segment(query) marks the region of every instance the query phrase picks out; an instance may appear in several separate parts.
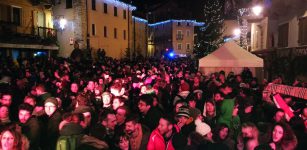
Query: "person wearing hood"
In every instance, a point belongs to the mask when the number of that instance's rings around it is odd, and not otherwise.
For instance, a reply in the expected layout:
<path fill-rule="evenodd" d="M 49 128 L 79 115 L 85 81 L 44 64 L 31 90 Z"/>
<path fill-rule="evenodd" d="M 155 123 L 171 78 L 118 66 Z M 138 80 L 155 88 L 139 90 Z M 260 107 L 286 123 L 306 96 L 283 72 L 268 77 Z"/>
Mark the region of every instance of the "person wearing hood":
<path fill-rule="evenodd" d="M 208 100 L 210 101 L 206 101 L 204 105 L 203 112 L 204 119 L 203 117 L 204 122 L 208 124 L 211 127 L 215 127 L 215 126 L 217 123 L 216 107 L 215 102 L 213 100 Z"/>
<path fill-rule="evenodd" d="M 237 131 L 239 129 L 240 125 L 240 119 L 238 115 L 238 105 L 236 104 L 234 99 L 225 99 L 222 104 L 221 106 L 221 110 L 220 115 L 217 122 L 218 123 L 220 124 L 223 123 L 227 125 L 231 131 Z"/>

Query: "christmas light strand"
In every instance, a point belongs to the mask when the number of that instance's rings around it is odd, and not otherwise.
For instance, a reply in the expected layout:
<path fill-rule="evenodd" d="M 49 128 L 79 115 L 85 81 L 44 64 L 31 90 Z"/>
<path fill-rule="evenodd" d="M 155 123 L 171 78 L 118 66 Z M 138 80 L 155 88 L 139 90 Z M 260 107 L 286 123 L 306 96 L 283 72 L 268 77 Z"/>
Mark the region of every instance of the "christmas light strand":
<path fill-rule="evenodd" d="M 144 23 L 148 23 L 148 21 L 144 19 L 138 17 L 132 16 L 132 19 L 136 20 L 136 21 Z"/>
<path fill-rule="evenodd" d="M 124 9 L 128 9 L 129 7 L 129 10 L 133 11 L 136 10 L 136 7 L 132 5 L 122 2 L 118 0 L 104 0 L 105 3 L 113 5 L 117 7 L 120 7 Z"/>
<path fill-rule="evenodd" d="M 178 22 L 182 22 L 191 23 L 195 26 L 203 26 L 206 24 L 202 22 L 198 22 L 195 20 L 178 20 L 170 19 L 172 20 L 168 20 L 164 21 L 151 24 L 148 25 L 151 26 L 155 26 L 168 23 L 173 22 L 177 23 Z"/>

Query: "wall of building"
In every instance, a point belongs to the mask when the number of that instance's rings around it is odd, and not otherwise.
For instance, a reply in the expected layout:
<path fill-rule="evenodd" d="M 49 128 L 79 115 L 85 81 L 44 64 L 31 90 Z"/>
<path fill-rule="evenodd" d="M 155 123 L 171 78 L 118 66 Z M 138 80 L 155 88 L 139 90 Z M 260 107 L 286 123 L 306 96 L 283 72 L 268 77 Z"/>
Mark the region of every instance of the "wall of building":
<path fill-rule="evenodd" d="M 135 54 L 141 54 L 143 56 L 147 56 L 147 50 L 146 52 L 147 44 L 147 33 L 146 35 L 147 29 L 147 22 L 139 21 L 137 19 L 133 18 L 133 22 L 132 31 L 133 29 L 132 38 L 132 44 L 131 49 L 137 53 Z"/>
<path fill-rule="evenodd" d="M 89 46 L 92 50 L 92 56 L 96 58 L 96 53 L 98 49 L 105 49 L 106 55 L 115 58 L 123 58 L 128 47 L 128 40 L 130 41 L 129 45 L 131 48 L 132 35 L 131 37 L 132 29 L 132 11 L 128 12 L 126 7 L 126 19 L 124 19 L 123 14 L 124 8 L 119 5 L 117 7 L 117 16 L 114 16 L 114 4 L 109 0 L 96 0 L 96 8 L 94 11 L 92 8 L 92 0 L 87 0 L 87 10 L 86 7 L 86 0 L 73 0 L 73 8 L 66 9 L 66 4 L 63 0 L 60 5 L 56 5 L 54 8 L 55 16 L 64 17 L 67 21 L 67 27 L 63 31 L 58 34 L 60 49 L 59 55 L 65 57 L 69 57 L 73 49 L 73 41 L 78 41 L 81 49 L 87 48 L 87 40 L 89 40 Z M 108 11 L 105 15 L 104 10 L 104 3 L 107 3 Z M 107 37 L 104 36 L 104 27 L 108 28 L 107 29 Z M 117 35 L 115 39 L 114 35 L 114 31 L 115 27 L 117 31 Z M 130 23 L 130 30 L 128 30 L 128 20 Z M 95 34 L 92 33 L 94 27 Z M 124 33 L 125 32 L 126 36 L 124 39 Z"/>
<path fill-rule="evenodd" d="M 57 36 L 59 45 L 59 51 L 58 55 L 61 57 L 69 57 L 71 53 L 74 48 L 73 43 L 70 43 L 71 38 L 73 41 L 80 40 L 76 38 L 74 32 L 77 31 L 82 32 L 82 29 L 77 30 L 75 29 L 79 27 L 78 26 L 75 19 L 74 12 L 76 10 L 72 9 L 77 7 L 81 7 L 82 6 L 80 2 L 81 1 L 75 0 L 77 1 L 73 1 L 74 3 L 73 7 L 74 8 L 66 9 L 66 1 L 62 1 L 61 4 L 56 5 L 52 8 L 53 10 L 54 15 L 54 19 L 59 23 L 58 21 L 61 19 L 66 19 L 67 21 L 67 23 L 64 29 L 63 30 L 59 29 L 59 27 L 57 23 L 58 32 Z M 83 48 L 84 46 L 84 42 L 80 42 L 80 47 Z"/>
<path fill-rule="evenodd" d="M 166 49 L 170 50 L 174 48 L 172 44 L 172 24 L 171 22 L 167 22 L 165 23 L 157 24 L 153 26 L 149 26 L 150 30 L 150 34 L 152 39 L 153 39 L 153 44 L 155 44 L 151 47 L 149 47 L 149 50 L 152 54 L 151 49 L 153 46 L 154 50 L 154 54 L 151 56 L 158 56 L 158 57 L 162 55 L 166 50 Z"/>
<path fill-rule="evenodd" d="M 90 44 L 93 49 L 94 53 L 100 48 L 105 50 L 107 56 L 115 58 L 123 58 L 128 47 L 128 39 L 130 39 L 130 43 L 129 45 L 131 49 L 131 44 L 132 38 L 131 40 L 132 26 L 132 10 L 128 14 L 128 10 L 118 6 L 117 9 L 117 16 L 114 16 L 114 5 L 112 5 L 103 0 L 103 1 L 96 1 L 96 10 L 92 10 L 92 0 L 88 0 L 89 17 L 88 22 L 90 34 Z M 108 4 L 108 13 L 106 14 L 104 13 L 103 6 L 104 1 Z M 96 35 L 92 35 L 92 24 L 95 24 L 96 29 Z M 104 37 L 104 29 L 105 25 L 107 28 L 107 37 Z M 117 31 L 117 38 L 114 37 L 114 31 L 115 27 Z M 126 10 L 126 19 L 124 19 L 123 14 L 123 10 Z M 130 24 L 130 28 L 128 31 L 128 20 Z M 126 37 L 124 40 L 124 32 L 126 32 Z M 129 34 L 131 36 L 128 38 Z M 127 33 L 130 32 L 130 34 Z"/>
<path fill-rule="evenodd" d="M 304 2 L 296 0 L 290 1 L 292 0 L 285 0 L 281 1 L 277 0 L 273 0 L 270 10 L 269 16 L 264 18 L 261 21 L 251 24 L 252 30 L 251 34 L 252 38 L 251 44 L 253 52 L 254 51 L 273 48 L 274 47 L 278 47 L 278 29 L 280 25 L 287 23 L 289 24 L 288 37 L 288 47 L 299 47 L 298 41 L 299 37 L 299 18 L 304 16 L 307 12 L 307 3 L 303 4 Z M 260 36 L 259 32 L 263 34 L 263 36 Z"/>
<path fill-rule="evenodd" d="M 251 51 L 261 50 L 263 49 L 267 49 L 271 39 L 270 34 L 268 34 L 268 18 L 266 17 L 259 22 L 253 23 L 251 23 Z"/>
<path fill-rule="evenodd" d="M 175 54 L 180 55 L 188 55 L 192 54 L 193 50 L 194 42 L 194 27 L 193 23 L 189 22 L 180 22 L 180 24 L 182 25 L 178 26 L 178 21 L 177 23 L 176 21 L 172 23 L 173 28 L 172 32 L 173 46 Z M 178 31 L 181 31 L 183 36 L 183 38 L 181 39 L 177 37 L 178 35 Z M 178 49 L 178 44 L 181 44 L 181 50 Z M 188 50 L 187 45 L 188 43 L 190 46 L 190 48 Z M 188 34 L 187 32 L 189 32 L 189 36 Z M 186 24 L 188 23 L 189 25 Z"/>

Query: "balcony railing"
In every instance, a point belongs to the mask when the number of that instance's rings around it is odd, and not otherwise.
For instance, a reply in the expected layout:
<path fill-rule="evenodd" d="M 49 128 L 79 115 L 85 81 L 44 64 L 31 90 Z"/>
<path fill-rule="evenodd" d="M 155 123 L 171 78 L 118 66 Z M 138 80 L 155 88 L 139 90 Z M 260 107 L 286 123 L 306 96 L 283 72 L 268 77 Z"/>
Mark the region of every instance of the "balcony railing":
<path fill-rule="evenodd" d="M 18 27 L 15 23 L 9 22 L 0 21 L 0 42 L 8 43 L 23 44 L 41 44 L 45 45 L 56 44 L 57 40 L 57 34 L 56 36 L 57 31 L 55 29 L 44 27 L 33 27 L 29 29 L 29 28 L 22 27 Z"/>
<path fill-rule="evenodd" d="M 295 47 L 279 48 L 274 48 L 259 50 L 254 51 L 251 53 L 258 54 L 262 54 L 275 52 L 277 57 L 288 57 L 303 56 L 307 56 L 307 46 L 298 46 L 300 47 Z"/>
<path fill-rule="evenodd" d="M 176 36 L 176 40 L 183 40 L 184 35 L 182 34 L 177 34 Z"/>
<path fill-rule="evenodd" d="M 57 37 L 56 32 L 57 34 L 56 29 L 45 27 L 37 27 L 33 30 L 35 31 L 34 34 L 35 35 L 41 37 L 42 39 L 51 38 L 55 38 Z"/>

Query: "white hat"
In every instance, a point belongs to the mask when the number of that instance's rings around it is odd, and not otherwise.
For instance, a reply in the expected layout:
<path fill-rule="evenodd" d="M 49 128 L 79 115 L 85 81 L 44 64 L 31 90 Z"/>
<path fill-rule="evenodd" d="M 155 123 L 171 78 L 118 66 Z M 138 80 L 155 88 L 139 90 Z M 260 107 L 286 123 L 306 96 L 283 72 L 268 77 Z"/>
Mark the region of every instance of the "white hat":
<path fill-rule="evenodd" d="M 211 130 L 210 126 L 203 122 L 199 119 L 196 119 L 195 122 L 196 128 L 196 132 L 202 135 L 203 136 L 204 136 L 211 132 Z"/>

